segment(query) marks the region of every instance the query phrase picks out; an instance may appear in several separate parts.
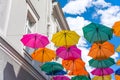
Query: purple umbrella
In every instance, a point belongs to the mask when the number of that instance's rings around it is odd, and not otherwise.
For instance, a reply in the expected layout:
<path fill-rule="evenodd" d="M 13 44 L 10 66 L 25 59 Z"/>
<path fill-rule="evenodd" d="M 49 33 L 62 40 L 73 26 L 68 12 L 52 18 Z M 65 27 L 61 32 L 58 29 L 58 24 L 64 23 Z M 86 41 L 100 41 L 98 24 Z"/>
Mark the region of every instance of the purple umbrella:
<path fill-rule="evenodd" d="M 70 78 L 66 76 L 57 76 L 53 77 L 53 80 L 70 80 Z"/>
<path fill-rule="evenodd" d="M 57 56 L 58 56 L 66 60 L 71 60 L 76 59 L 81 57 L 81 50 L 79 49 L 75 46 L 70 46 L 69 48 L 63 47 L 59 47 L 56 51 Z"/>
<path fill-rule="evenodd" d="M 94 69 L 91 73 L 94 75 L 100 76 L 109 75 L 113 73 L 114 72 L 113 69 L 109 68 L 98 68 Z"/>

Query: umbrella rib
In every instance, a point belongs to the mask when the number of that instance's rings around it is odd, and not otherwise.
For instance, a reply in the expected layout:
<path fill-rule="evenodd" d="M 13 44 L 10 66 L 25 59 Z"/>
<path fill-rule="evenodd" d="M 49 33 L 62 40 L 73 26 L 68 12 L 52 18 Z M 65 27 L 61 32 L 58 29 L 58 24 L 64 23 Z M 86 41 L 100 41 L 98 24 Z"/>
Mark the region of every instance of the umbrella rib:
<path fill-rule="evenodd" d="M 61 42 L 61 40 L 64 36 L 65 35 L 61 35 L 61 37 L 58 42 Z"/>
<path fill-rule="evenodd" d="M 93 36 L 92 36 L 90 40 L 91 43 L 93 41 L 91 40 L 95 37 Z M 96 30 L 95 32 L 94 30 L 94 33 L 92 35 L 95 35 Z"/>
<path fill-rule="evenodd" d="M 43 50 L 42 59 L 42 63 L 44 59 L 44 48 Z"/>

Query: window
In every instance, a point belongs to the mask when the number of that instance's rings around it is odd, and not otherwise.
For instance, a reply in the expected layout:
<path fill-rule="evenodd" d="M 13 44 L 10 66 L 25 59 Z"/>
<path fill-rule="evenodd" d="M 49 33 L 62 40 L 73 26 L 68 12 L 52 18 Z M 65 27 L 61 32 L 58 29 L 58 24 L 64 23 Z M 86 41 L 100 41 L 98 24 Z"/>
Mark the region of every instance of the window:
<path fill-rule="evenodd" d="M 31 13 L 28 11 L 27 16 L 25 29 L 25 31 L 26 35 L 28 33 L 32 33 L 33 31 L 31 30 L 34 30 L 36 22 Z M 24 48 L 27 53 L 31 54 L 31 53 L 35 50 L 29 47 L 26 47 Z"/>

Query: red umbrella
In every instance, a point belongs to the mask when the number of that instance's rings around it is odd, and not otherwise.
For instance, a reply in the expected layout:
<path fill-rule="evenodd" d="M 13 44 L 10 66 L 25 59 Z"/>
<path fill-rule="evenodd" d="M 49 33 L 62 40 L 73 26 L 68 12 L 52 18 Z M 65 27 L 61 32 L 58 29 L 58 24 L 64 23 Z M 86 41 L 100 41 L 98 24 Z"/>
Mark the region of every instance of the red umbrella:
<path fill-rule="evenodd" d="M 64 47 L 60 47 L 56 50 L 56 54 L 60 57 L 66 60 L 71 60 L 76 59 L 81 57 L 81 50 L 79 49 L 75 46 L 71 46 L 68 48 Z"/>
<path fill-rule="evenodd" d="M 22 39 L 21 40 L 21 41 L 25 46 L 33 48 L 42 48 L 46 46 L 49 42 L 48 38 L 46 36 L 36 33 L 32 33 L 34 34 L 27 34 L 23 35 Z"/>

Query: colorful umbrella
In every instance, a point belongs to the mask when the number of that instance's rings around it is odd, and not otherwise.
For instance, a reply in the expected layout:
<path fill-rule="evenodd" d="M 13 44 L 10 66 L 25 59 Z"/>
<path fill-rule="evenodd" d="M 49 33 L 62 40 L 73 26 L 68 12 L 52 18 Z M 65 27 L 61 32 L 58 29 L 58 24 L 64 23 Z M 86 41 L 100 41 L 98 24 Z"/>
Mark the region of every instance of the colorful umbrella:
<path fill-rule="evenodd" d="M 88 73 L 85 69 L 80 69 L 78 70 L 70 70 L 68 74 L 69 75 L 84 75 L 85 76 L 86 75 L 87 77 Z"/>
<path fill-rule="evenodd" d="M 111 39 L 112 37 L 113 32 L 112 29 L 103 25 L 95 23 L 91 23 L 86 26 L 84 27 L 83 28 L 84 37 L 87 38 L 85 39 L 92 43 L 96 42 L 100 42 L 100 43 Z M 104 35 L 104 36 L 103 37 L 103 35 Z"/>
<path fill-rule="evenodd" d="M 81 56 L 81 50 L 79 49 L 75 46 L 71 46 L 68 48 L 64 47 L 60 47 L 56 50 L 56 54 L 60 57 L 66 60 L 70 60 L 80 58 Z"/>
<path fill-rule="evenodd" d="M 60 46 L 73 45 L 77 44 L 80 37 L 75 31 L 63 30 L 59 32 L 58 32 L 54 34 L 53 33 L 52 42 L 55 43 L 56 46 Z"/>
<path fill-rule="evenodd" d="M 38 49 L 34 52 L 33 52 L 31 56 L 33 60 L 35 60 L 41 62 L 47 62 L 53 60 L 56 56 L 55 51 L 52 50 L 47 48 L 40 48 Z"/>
<path fill-rule="evenodd" d="M 71 80 L 90 80 L 88 77 L 84 76 L 74 76 L 76 77 L 72 77 Z"/>
<path fill-rule="evenodd" d="M 41 70 L 47 73 L 50 73 L 55 71 L 59 71 L 63 70 L 63 66 L 61 64 L 54 62 L 47 62 L 41 66 Z"/>
<path fill-rule="evenodd" d="M 105 75 L 107 76 L 96 76 L 91 80 L 111 80 L 111 76 L 109 75 Z"/>
<path fill-rule="evenodd" d="M 48 73 L 45 74 L 49 75 L 64 75 L 68 73 L 62 70 L 60 71 L 55 71 Z"/>
<path fill-rule="evenodd" d="M 108 42 L 103 42 L 105 43 L 100 44 L 102 43 L 94 43 L 92 46 L 88 55 L 95 59 L 100 60 L 106 59 L 110 57 L 110 56 L 114 54 L 114 45 Z"/>
<path fill-rule="evenodd" d="M 115 75 L 115 80 L 120 80 L 120 75 Z"/>
<path fill-rule="evenodd" d="M 120 21 L 116 21 L 118 22 L 115 22 L 112 28 L 113 28 L 113 31 L 116 36 L 120 36 Z"/>
<path fill-rule="evenodd" d="M 85 65 L 85 63 L 79 58 L 80 59 L 70 60 L 63 60 L 62 63 L 63 67 L 67 70 L 69 70 L 69 73 L 67 74 L 72 75 L 88 75 L 88 72 L 84 69 Z"/>
<path fill-rule="evenodd" d="M 57 76 L 53 77 L 53 80 L 70 80 L 70 78 L 66 76 L 64 76 L 60 75 L 62 76 Z"/>
<path fill-rule="evenodd" d="M 116 63 L 119 67 L 120 65 L 120 58 Z"/>
<path fill-rule="evenodd" d="M 98 68 L 94 69 L 91 73 L 94 75 L 100 76 L 109 75 L 113 73 L 114 73 L 113 69 L 109 68 Z"/>
<path fill-rule="evenodd" d="M 27 34 L 23 35 L 22 39 L 21 40 L 21 41 L 25 46 L 33 48 L 42 48 L 46 46 L 48 43 L 49 45 L 49 41 L 47 37 L 43 35 L 36 33 L 32 33 L 34 34 Z"/>
<path fill-rule="evenodd" d="M 89 65 L 96 68 L 106 68 L 112 66 L 114 63 L 115 65 L 115 63 L 114 59 L 110 58 L 103 60 L 98 60 L 92 59 L 89 61 Z"/>
<path fill-rule="evenodd" d="M 84 69 L 85 63 L 80 59 L 77 59 L 73 60 L 62 60 L 62 64 L 63 66 L 66 70 L 77 71 L 83 69 Z"/>
<path fill-rule="evenodd" d="M 116 70 L 115 73 L 116 75 L 120 75 L 120 68 Z"/>
<path fill-rule="evenodd" d="M 120 45 L 119 45 L 116 50 L 116 52 L 120 52 Z"/>

